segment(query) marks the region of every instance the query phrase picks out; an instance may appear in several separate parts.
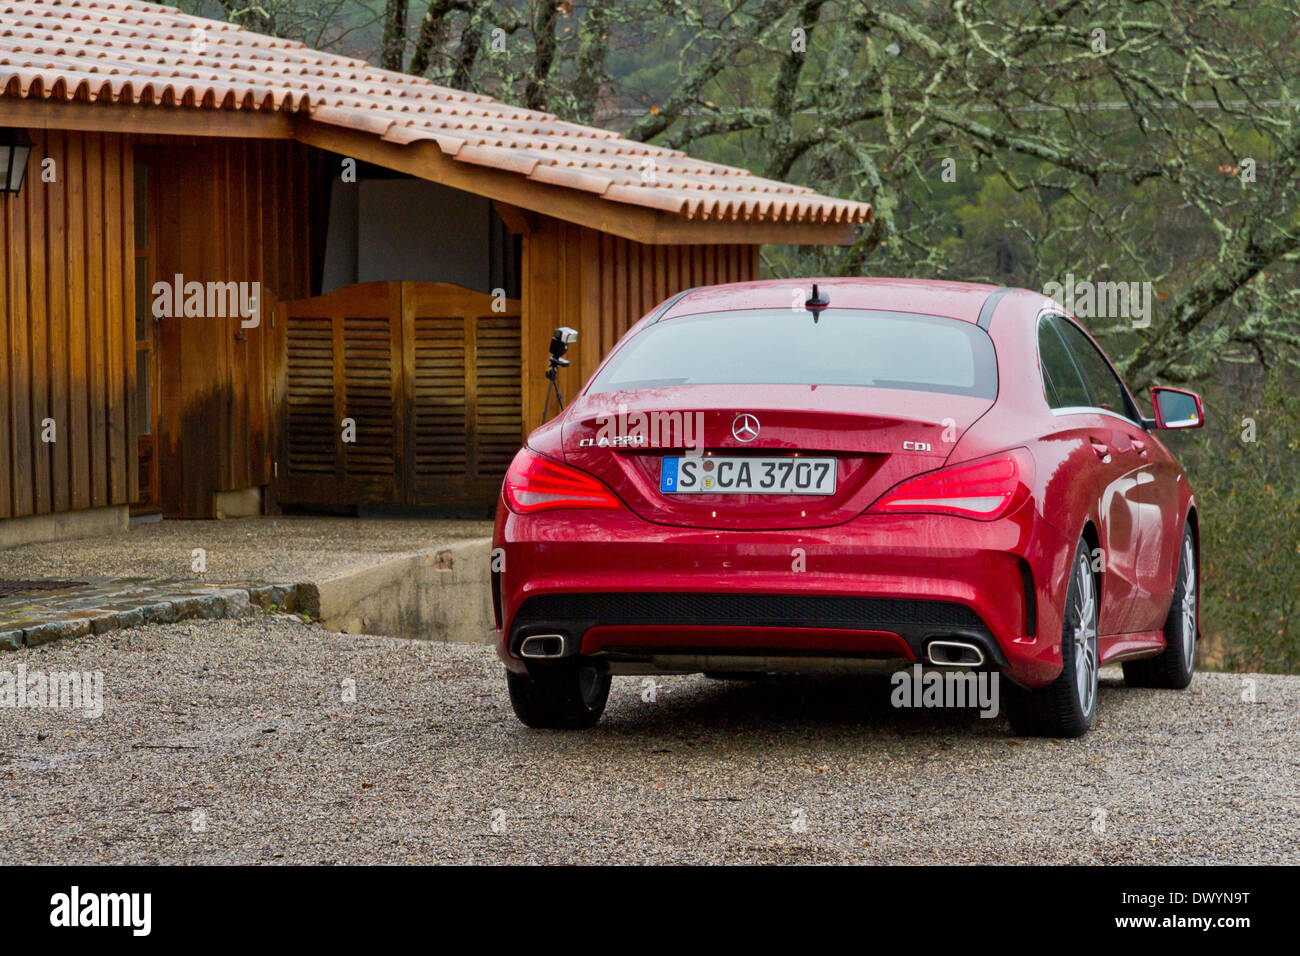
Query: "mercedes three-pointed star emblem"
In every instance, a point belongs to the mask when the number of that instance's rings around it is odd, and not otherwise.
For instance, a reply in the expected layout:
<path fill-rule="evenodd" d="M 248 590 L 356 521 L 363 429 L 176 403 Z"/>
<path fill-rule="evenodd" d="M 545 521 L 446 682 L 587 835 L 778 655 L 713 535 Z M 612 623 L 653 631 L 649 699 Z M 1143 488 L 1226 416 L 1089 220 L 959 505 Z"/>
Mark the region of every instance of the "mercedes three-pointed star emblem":
<path fill-rule="evenodd" d="M 744 413 L 735 418 L 732 425 L 732 433 L 734 438 L 739 441 L 745 443 L 751 442 L 758 437 L 760 426 L 758 419 L 752 414 Z"/>

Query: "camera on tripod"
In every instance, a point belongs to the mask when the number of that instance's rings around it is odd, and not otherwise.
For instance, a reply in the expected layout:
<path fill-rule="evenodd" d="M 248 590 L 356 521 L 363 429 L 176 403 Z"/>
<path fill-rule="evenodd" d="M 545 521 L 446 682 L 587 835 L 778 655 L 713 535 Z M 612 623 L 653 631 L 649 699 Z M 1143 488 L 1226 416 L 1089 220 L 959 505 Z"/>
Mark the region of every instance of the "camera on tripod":
<path fill-rule="evenodd" d="M 549 347 L 550 354 L 546 376 L 552 386 L 548 391 L 543 416 L 543 421 L 547 420 L 549 413 L 549 404 L 553 393 L 561 411 L 564 407 L 557 381 L 558 368 L 570 366 L 570 361 L 564 357 L 570 345 L 578 339 L 578 331 L 569 327 L 561 327 L 554 330 Z"/>

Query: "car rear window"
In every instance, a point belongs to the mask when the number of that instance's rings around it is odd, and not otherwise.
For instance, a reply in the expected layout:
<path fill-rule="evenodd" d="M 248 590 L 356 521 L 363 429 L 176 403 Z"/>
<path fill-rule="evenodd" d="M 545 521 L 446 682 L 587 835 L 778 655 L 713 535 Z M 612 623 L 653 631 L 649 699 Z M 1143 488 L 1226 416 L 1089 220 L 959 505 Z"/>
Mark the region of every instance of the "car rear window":
<path fill-rule="evenodd" d="M 991 340 L 979 326 L 961 320 L 916 314 L 868 310 L 826 309 L 815 318 L 807 310 L 767 309 L 707 313 L 668 319 L 648 326 L 623 345 L 591 384 L 590 393 L 681 385 L 753 384 L 791 384 L 857 386 L 917 390 L 993 398 L 997 395 L 996 358 Z"/>

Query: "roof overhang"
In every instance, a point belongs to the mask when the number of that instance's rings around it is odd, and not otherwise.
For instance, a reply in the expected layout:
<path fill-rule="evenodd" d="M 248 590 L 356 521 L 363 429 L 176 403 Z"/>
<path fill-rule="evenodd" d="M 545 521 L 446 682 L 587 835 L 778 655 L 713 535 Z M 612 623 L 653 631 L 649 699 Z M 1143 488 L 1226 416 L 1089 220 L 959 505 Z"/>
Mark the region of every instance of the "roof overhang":
<path fill-rule="evenodd" d="M 305 112 L 226 110 L 185 106 L 70 102 L 0 96 L 0 126 L 121 133 L 295 140 L 308 145 L 483 196 L 493 200 L 645 244 L 666 245 L 713 244 L 776 244 L 847 245 L 853 243 L 859 224 L 852 222 L 804 222 L 746 218 L 690 218 L 676 213 L 612 201 L 595 194 L 539 182 L 510 171 L 451 159 L 430 139 L 403 145 L 386 141 L 374 134 L 318 121 Z"/>

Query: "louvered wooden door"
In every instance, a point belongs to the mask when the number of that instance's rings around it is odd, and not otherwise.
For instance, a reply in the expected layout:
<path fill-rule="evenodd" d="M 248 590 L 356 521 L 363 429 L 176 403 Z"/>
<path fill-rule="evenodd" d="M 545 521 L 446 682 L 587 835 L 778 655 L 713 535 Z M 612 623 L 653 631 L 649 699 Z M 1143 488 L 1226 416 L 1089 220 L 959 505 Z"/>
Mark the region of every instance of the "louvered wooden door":
<path fill-rule="evenodd" d="M 370 283 L 352 286 L 321 297 L 284 304 L 285 341 L 281 462 L 276 491 L 280 502 L 334 506 L 362 504 L 491 506 L 510 460 L 522 441 L 519 304 L 452 285 L 433 283 Z"/>
<path fill-rule="evenodd" d="M 503 300 L 455 286 L 423 283 L 403 283 L 404 330 L 409 340 L 411 379 L 407 441 L 411 462 L 408 503 L 415 505 L 462 504 L 490 504 L 498 493 L 504 473 L 522 441 L 520 350 L 520 310 L 518 301 Z"/>

